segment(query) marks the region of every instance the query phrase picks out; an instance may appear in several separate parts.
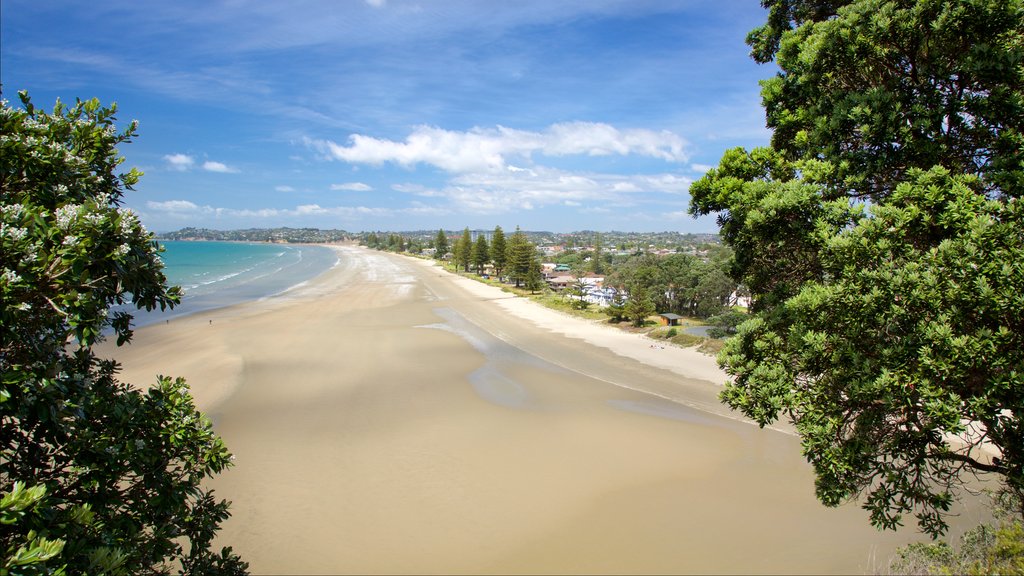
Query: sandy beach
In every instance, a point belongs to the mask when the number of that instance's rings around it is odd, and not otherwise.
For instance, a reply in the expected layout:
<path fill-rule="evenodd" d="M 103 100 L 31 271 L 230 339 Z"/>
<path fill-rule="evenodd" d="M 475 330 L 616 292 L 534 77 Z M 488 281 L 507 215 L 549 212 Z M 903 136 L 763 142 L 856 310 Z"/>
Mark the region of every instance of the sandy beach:
<path fill-rule="evenodd" d="M 234 502 L 220 539 L 250 561 L 253 574 L 439 573 L 860 573 L 883 565 L 897 545 L 920 538 L 913 532 L 878 534 L 857 505 L 828 510 L 814 500 L 813 475 L 800 455 L 798 439 L 782 430 L 760 430 L 723 408 L 715 398 L 725 377 L 711 358 L 685 348 L 650 348 L 651 340 L 551 311 L 488 286 L 447 273 L 429 261 L 340 246 L 340 265 L 283 296 L 180 318 L 142 328 L 127 349 L 104 344 L 100 353 L 120 360 L 123 380 L 144 386 L 160 374 L 186 377 L 201 408 L 210 416 L 236 458 L 236 465 L 210 483 L 219 495 Z"/>

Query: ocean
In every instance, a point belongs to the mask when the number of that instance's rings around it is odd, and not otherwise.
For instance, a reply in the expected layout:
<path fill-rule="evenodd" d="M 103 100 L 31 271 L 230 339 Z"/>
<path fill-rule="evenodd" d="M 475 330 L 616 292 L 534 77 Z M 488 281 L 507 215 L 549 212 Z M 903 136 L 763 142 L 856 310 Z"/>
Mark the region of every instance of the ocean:
<path fill-rule="evenodd" d="M 336 265 L 340 259 L 337 252 L 325 246 L 303 245 L 190 241 L 169 241 L 161 243 L 165 250 L 161 256 L 165 264 L 164 272 L 171 286 L 178 285 L 185 291 L 181 303 L 172 310 L 147 312 L 142 310 L 128 309 L 134 316 L 133 326 L 138 327 L 184 315 L 228 306 L 243 302 L 257 300 L 283 293 L 301 285 Z"/>

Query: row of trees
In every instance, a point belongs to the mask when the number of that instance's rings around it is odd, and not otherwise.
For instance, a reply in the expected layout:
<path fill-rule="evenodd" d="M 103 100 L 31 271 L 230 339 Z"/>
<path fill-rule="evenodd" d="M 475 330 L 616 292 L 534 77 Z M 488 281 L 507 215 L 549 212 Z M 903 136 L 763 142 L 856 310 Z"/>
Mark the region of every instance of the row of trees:
<path fill-rule="evenodd" d="M 499 278 L 506 277 L 518 287 L 523 286 L 532 291 L 538 290 L 544 285 L 536 247 L 519 228 L 507 240 L 501 227 L 496 225 L 490 243 L 482 233 L 474 242 L 468 226 L 449 249 L 449 241 L 443 229 L 438 231 L 434 244 L 436 260 L 444 260 L 450 254 L 454 267 L 470 273 L 472 267 L 478 274 L 482 274 L 487 266 L 493 266 L 495 275 Z"/>
<path fill-rule="evenodd" d="M 614 320 L 629 319 L 639 326 L 645 318 L 656 312 L 669 312 L 696 317 L 707 318 L 717 315 L 732 304 L 730 299 L 739 287 L 728 275 L 732 253 L 727 247 L 710 247 L 708 259 L 680 253 L 662 256 L 640 252 L 617 261 L 603 255 L 600 236 L 596 235 L 593 246 L 555 258 L 557 263 L 570 263 L 578 281 L 567 288 L 566 294 L 577 308 L 586 308 L 588 286 L 581 277 L 587 273 L 609 271 L 603 285 L 613 287 L 616 295 L 608 311 Z M 507 272 L 509 280 L 534 290 L 540 287 L 540 265 L 535 247 L 519 229 L 508 242 L 499 225 L 492 233 L 490 243 L 482 233 L 474 241 L 468 226 L 449 248 L 449 239 L 443 230 L 439 230 L 434 241 L 435 258 L 442 260 L 450 259 L 456 269 L 483 274 L 486 266 L 493 266 L 495 275 L 501 277 Z"/>

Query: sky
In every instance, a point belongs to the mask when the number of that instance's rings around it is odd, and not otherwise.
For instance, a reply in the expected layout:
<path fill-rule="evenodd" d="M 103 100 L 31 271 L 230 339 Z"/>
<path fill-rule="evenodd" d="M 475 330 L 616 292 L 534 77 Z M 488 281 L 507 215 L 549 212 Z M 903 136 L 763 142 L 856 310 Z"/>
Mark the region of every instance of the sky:
<path fill-rule="evenodd" d="M 146 175 L 124 201 L 151 231 L 166 232 L 189 226 L 223 229 L 288 226 L 344 229 L 349 231 L 516 228 L 562 232 L 585 230 L 717 232 L 714 217 L 690 217 L 688 187 L 733 146 L 755 147 L 769 143 L 757 84 L 776 70 L 751 61 L 745 35 L 764 21 L 766 12 L 754 0 L 363 0 L 71 1 L 4 0 L 0 8 L 0 84 L 9 106 L 21 106 L 16 92 L 26 89 L 37 107 L 92 98 L 118 105 L 118 124 L 139 121 L 139 136 L 119 151 Z"/>

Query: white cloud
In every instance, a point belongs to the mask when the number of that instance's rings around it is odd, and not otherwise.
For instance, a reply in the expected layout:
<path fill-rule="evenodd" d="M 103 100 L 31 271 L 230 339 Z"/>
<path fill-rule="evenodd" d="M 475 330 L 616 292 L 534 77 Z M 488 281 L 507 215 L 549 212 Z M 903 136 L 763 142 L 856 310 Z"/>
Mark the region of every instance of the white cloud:
<path fill-rule="evenodd" d="M 350 182 L 352 183 L 333 184 L 329 187 L 333 191 L 356 191 L 361 192 L 374 190 L 371 186 L 361 182 Z"/>
<path fill-rule="evenodd" d="M 371 6 L 375 8 L 381 8 L 385 6 L 386 2 L 386 0 L 366 0 L 366 3 Z"/>
<path fill-rule="evenodd" d="M 285 218 L 297 218 L 315 216 L 329 216 L 344 219 L 354 219 L 364 216 L 391 216 L 396 211 L 388 208 L 356 206 L 323 207 L 317 204 L 299 205 L 293 208 L 278 208 L 244 209 L 217 207 L 206 205 L 201 206 L 186 200 L 171 200 L 162 202 L 150 201 L 145 204 L 147 210 L 165 217 L 178 220 L 203 217 L 227 220 L 232 219 L 263 219 L 272 222 Z"/>
<path fill-rule="evenodd" d="M 444 186 L 432 188 L 417 184 L 399 184 L 391 186 L 394 190 L 423 198 L 444 198 L 452 211 L 485 214 L 505 213 L 516 210 L 529 210 L 558 205 L 574 207 L 597 205 L 632 206 L 640 198 L 649 198 L 651 194 L 681 194 L 687 191 L 691 180 L 674 174 L 628 175 L 597 173 L 576 173 L 550 168 L 536 167 L 532 169 L 486 173 L 463 174 L 452 178 Z"/>
<path fill-rule="evenodd" d="M 162 158 L 169 164 L 172 169 L 180 171 L 188 170 L 196 163 L 193 157 L 181 153 L 166 155 Z"/>
<path fill-rule="evenodd" d="M 192 202 L 184 200 L 172 200 L 163 202 L 148 201 L 145 206 L 151 210 L 163 212 L 181 213 L 184 212 L 195 212 L 200 210 L 199 206 Z"/>
<path fill-rule="evenodd" d="M 294 187 L 287 185 L 280 185 L 275 187 L 275 191 L 280 192 L 286 193 L 295 192 L 296 189 Z"/>
<path fill-rule="evenodd" d="M 713 168 L 716 168 L 716 166 L 706 164 L 694 163 L 690 167 L 694 172 L 701 173 L 705 173 Z"/>
<path fill-rule="evenodd" d="M 641 129 L 619 129 L 607 124 L 587 122 L 569 122 L 552 125 L 542 132 L 517 130 L 499 126 L 495 128 L 476 128 L 466 131 L 452 131 L 430 126 L 418 126 L 402 142 L 358 134 L 350 136 L 348 146 L 342 146 L 332 141 L 307 139 L 307 144 L 325 154 L 328 158 L 356 164 L 380 165 L 388 162 L 410 167 L 419 164 L 428 164 L 452 173 L 491 172 L 505 170 L 525 170 L 507 163 L 513 158 L 530 161 L 535 154 L 551 157 L 576 155 L 593 156 L 622 155 L 638 155 L 674 162 L 685 162 L 688 158 L 685 141 L 673 132 Z"/>
<path fill-rule="evenodd" d="M 206 161 L 202 166 L 204 170 L 212 172 L 221 173 L 236 173 L 239 171 L 236 169 L 228 166 L 223 163 L 214 161 Z"/>

